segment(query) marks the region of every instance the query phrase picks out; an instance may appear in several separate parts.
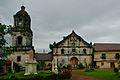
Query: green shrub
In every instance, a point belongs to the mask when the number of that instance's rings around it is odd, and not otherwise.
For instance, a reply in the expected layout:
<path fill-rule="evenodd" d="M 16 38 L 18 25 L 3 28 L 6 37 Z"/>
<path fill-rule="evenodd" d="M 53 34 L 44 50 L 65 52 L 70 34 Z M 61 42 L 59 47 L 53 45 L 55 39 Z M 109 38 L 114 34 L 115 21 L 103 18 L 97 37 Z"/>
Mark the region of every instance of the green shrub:
<path fill-rule="evenodd" d="M 118 73 L 119 69 L 118 68 L 114 68 L 114 72 Z"/>
<path fill-rule="evenodd" d="M 2 76 L 6 75 L 6 73 L 0 73 L 0 76 Z"/>
<path fill-rule="evenodd" d="M 58 66 L 58 72 L 61 72 L 62 70 L 62 68 Z"/>
<path fill-rule="evenodd" d="M 82 63 L 79 63 L 78 65 L 79 69 L 84 69 L 85 68 Z"/>
<path fill-rule="evenodd" d="M 11 75 L 10 77 L 9 75 L 9 80 L 19 80 L 15 75 Z"/>
<path fill-rule="evenodd" d="M 71 78 L 72 75 L 71 74 L 70 70 L 65 71 L 67 72 L 63 72 L 56 74 L 55 74 L 51 72 L 52 73 L 48 72 L 41 72 L 35 75 L 33 74 L 25 76 L 24 75 L 24 74 L 19 73 L 9 74 L 5 75 L 7 76 L 3 76 L 1 77 L 0 75 L 0 80 L 62 80 Z M 21 75 L 18 75 L 19 74 Z"/>
<path fill-rule="evenodd" d="M 96 70 L 93 68 L 87 68 L 86 67 L 85 72 L 91 72 Z"/>
<path fill-rule="evenodd" d="M 71 72 L 64 72 L 62 73 L 56 74 L 52 74 L 48 76 L 44 77 L 47 78 L 44 80 L 59 80 L 70 79 L 72 75 Z"/>
<path fill-rule="evenodd" d="M 68 71 L 69 70 L 73 67 L 69 64 L 67 66 Z"/>

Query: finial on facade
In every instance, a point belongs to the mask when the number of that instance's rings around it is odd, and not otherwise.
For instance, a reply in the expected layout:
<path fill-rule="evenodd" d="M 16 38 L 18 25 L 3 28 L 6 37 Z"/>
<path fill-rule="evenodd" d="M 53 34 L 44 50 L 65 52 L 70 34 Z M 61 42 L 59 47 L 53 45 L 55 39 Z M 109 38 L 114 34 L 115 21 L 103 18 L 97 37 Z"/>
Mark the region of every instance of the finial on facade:
<path fill-rule="evenodd" d="M 72 30 L 72 33 L 74 33 L 74 30 Z"/>
<path fill-rule="evenodd" d="M 92 42 L 90 42 L 90 45 L 92 45 Z"/>
<path fill-rule="evenodd" d="M 22 5 L 21 8 L 21 10 L 25 10 L 25 6 Z"/>

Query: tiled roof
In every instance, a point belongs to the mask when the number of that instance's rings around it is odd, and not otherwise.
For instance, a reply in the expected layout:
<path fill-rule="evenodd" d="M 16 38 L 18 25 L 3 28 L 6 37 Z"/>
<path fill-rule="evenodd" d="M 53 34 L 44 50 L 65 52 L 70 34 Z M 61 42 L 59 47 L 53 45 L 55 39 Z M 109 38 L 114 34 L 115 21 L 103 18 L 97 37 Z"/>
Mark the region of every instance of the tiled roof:
<path fill-rule="evenodd" d="M 52 54 L 42 53 L 35 53 L 35 57 L 37 61 L 42 61 L 40 60 L 47 61 L 52 61 L 53 57 Z"/>
<path fill-rule="evenodd" d="M 95 43 L 94 46 L 95 51 L 120 51 L 120 42 L 119 44 L 115 43 Z"/>

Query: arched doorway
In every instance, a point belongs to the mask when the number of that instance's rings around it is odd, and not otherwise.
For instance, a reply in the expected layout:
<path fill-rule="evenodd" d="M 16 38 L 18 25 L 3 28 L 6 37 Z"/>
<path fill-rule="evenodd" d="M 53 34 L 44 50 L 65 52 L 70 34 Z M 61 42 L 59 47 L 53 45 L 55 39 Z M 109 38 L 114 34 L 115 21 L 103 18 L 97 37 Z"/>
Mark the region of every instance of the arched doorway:
<path fill-rule="evenodd" d="M 72 65 L 72 69 L 77 69 L 78 67 L 78 59 L 76 57 L 72 57 L 70 61 L 71 65 Z"/>

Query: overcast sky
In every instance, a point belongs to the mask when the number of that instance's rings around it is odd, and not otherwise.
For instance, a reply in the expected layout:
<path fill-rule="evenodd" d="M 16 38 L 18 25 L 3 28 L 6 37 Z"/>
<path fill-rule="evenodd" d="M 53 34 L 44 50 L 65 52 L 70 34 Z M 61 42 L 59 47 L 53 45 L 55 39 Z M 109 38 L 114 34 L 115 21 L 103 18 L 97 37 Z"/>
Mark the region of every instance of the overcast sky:
<path fill-rule="evenodd" d="M 73 30 L 84 39 L 88 42 L 98 43 L 99 42 L 103 42 L 120 43 L 120 0 L 0 0 L 0 22 L 5 24 L 12 25 L 13 25 L 13 16 L 16 12 L 20 10 L 20 6 L 23 5 L 26 7 L 26 10 L 31 17 L 32 21 L 32 26 L 31 26 L 33 33 L 33 44 L 35 48 L 36 52 L 42 52 L 44 48 L 47 51 L 45 52 L 49 51 L 49 44 L 55 42 L 53 41 L 58 42 L 61 40 L 62 40 L 63 36 L 66 36 L 72 32 L 72 30 Z"/>

